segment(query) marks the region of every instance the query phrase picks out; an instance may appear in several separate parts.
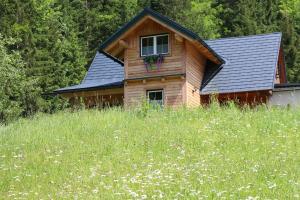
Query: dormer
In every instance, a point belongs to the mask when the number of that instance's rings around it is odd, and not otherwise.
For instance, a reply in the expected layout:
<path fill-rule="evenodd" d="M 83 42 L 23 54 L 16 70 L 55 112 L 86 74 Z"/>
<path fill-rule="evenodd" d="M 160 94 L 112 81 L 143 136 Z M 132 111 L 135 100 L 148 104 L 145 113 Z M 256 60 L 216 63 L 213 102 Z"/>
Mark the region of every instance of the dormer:
<path fill-rule="evenodd" d="M 192 105 L 200 105 L 200 95 L 199 93 L 204 74 L 207 61 L 219 66 L 225 61 L 215 52 L 196 34 L 192 32 L 173 21 L 151 10 L 146 8 L 101 45 L 100 50 L 105 52 L 123 61 L 124 63 L 124 84 L 125 96 L 124 101 L 125 105 L 140 101 L 141 98 L 150 99 L 151 101 L 151 96 L 156 95 L 163 99 L 158 100 L 161 104 L 168 105 L 176 105 L 181 104 Z M 154 99 L 159 97 L 153 97 Z"/>
<path fill-rule="evenodd" d="M 117 58 L 124 61 L 125 66 L 125 79 L 132 78 L 136 78 L 142 76 L 148 76 L 152 74 L 165 74 L 167 70 L 171 73 L 170 69 L 165 69 L 165 63 L 172 62 L 178 69 L 179 67 L 181 72 L 185 72 L 185 66 L 181 64 L 180 66 L 176 63 L 176 59 L 181 62 L 183 62 L 183 56 L 187 46 L 188 46 L 196 51 L 207 59 L 211 60 L 213 63 L 220 64 L 224 62 L 221 57 L 216 54 L 198 35 L 188 30 L 171 20 L 150 9 L 146 8 L 129 22 L 108 39 L 101 45 L 100 50 L 104 51 Z M 155 55 L 160 55 L 164 58 L 164 62 L 162 64 L 160 72 L 157 70 L 148 70 L 144 65 L 146 56 L 151 56 L 155 57 Z M 136 69 L 136 65 L 143 65 L 143 69 Z M 172 67 L 170 64 L 168 68 Z"/>

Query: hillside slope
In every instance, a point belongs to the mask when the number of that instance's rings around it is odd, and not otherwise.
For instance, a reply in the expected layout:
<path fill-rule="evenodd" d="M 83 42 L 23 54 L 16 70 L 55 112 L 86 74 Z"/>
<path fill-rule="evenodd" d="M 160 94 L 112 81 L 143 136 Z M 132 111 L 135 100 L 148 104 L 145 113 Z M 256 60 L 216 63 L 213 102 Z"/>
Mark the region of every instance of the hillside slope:
<path fill-rule="evenodd" d="M 0 128 L 0 198 L 6 199 L 21 198 L 35 199 L 39 198 L 70 199 L 122 199 L 126 198 L 143 199 L 149 198 L 160 199 L 211 199 L 215 198 L 238 199 L 275 199 L 294 199 L 300 196 L 300 110 L 292 110 L 259 108 L 255 110 L 241 110 L 234 108 L 222 108 L 214 107 L 209 109 L 152 111 L 144 112 L 140 111 L 125 112 L 120 110 L 64 112 L 53 115 L 40 115 L 31 120 L 21 120 L 8 126 Z"/>

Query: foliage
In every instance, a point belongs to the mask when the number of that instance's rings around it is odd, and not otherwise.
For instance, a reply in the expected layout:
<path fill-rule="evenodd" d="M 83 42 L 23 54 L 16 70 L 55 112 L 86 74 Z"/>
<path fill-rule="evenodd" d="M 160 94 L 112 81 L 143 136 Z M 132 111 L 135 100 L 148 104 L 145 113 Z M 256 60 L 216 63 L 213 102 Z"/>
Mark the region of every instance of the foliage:
<path fill-rule="evenodd" d="M 31 120 L 22 120 L 0 128 L 0 178 L 0 196 L 5 199 L 21 198 L 32 199 L 98 199 L 138 199 L 149 198 L 178 199 L 294 199 L 300 196 L 299 191 L 300 170 L 299 166 L 300 140 L 300 110 L 270 109 L 262 107 L 255 109 L 238 109 L 233 106 L 220 108 L 216 105 L 210 108 L 167 110 L 162 111 L 147 109 L 147 113 L 142 117 L 138 111 L 126 112 L 119 109 L 81 111 L 72 113 L 62 112 L 52 115 L 40 114 Z"/>
<path fill-rule="evenodd" d="M 283 46 L 285 54 L 285 58 L 287 69 L 287 75 L 290 82 L 300 82 L 300 31 L 299 27 L 300 21 L 300 0 L 267 0 L 263 1 L 253 0 L 240 0 L 236 1 L 226 0 L 216 0 L 215 6 L 222 6 L 222 10 L 218 13 L 219 17 L 223 22 L 220 35 L 224 36 L 235 36 L 257 34 L 275 32 L 275 31 L 283 33 Z"/>
<path fill-rule="evenodd" d="M 191 9 L 186 11 L 186 19 L 182 22 L 185 26 L 199 35 L 203 38 L 206 39 L 213 39 L 221 37 L 220 33 L 220 29 L 222 24 L 222 20 L 218 18 L 218 12 L 220 12 L 222 6 L 218 6 L 214 7 L 213 5 L 213 1 L 209 0 L 194 0 L 192 1 L 191 2 Z"/>
<path fill-rule="evenodd" d="M 162 64 L 164 58 L 165 57 L 161 54 L 157 55 L 152 55 L 146 56 L 143 58 L 145 66 L 146 66 L 147 71 L 155 70 L 159 70 L 160 69 L 160 65 Z"/>
<path fill-rule="evenodd" d="M 11 39 L 3 38 L 0 33 L 0 98 L 0 124 L 11 120 L 23 115 L 29 115 L 35 112 L 38 103 L 37 100 L 37 92 L 38 92 L 35 88 L 35 84 L 34 80 L 28 80 L 25 74 L 24 68 L 24 64 L 21 59 L 19 52 L 15 51 L 9 51 L 7 46 L 14 45 L 15 40 Z"/>
<path fill-rule="evenodd" d="M 286 61 L 288 68 L 288 74 L 289 80 L 295 82 L 300 81 L 300 10 L 300 0 L 283 0 L 280 4 L 280 10 L 282 17 L 281 28 L 284 32 L 284 40 L 286 57 Z"/>
<path fill-rule="evenodd" d="M 168 16 L 173 19 L 179 22 L 183 22 L 186 18 L 186 11 L 190 10 L 191 6 L 191 1 L 173 0 L 138 0 L 138 5 L 140 9 L 143 9 L 145 7 L 149 7 L 154 10 L 164 15 Z"/>

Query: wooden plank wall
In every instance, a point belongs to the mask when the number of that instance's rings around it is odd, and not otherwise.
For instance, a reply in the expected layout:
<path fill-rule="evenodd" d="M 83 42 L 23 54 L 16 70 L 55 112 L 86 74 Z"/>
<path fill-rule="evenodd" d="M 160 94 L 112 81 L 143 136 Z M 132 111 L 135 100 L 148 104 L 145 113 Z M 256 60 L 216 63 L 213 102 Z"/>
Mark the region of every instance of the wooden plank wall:
<path fill-rule="evenodd" d="M 184 47 L 183 42 L 180 42 L 175 39 L 174 33 L 157 23 L 152 21 L 153 20 L 148 19 L 127 37 L 124 40 L 128 43 L 128 47 L 125 51 L 125 79 L 136 78 L 144 76 L 159 75 L 165 75 L 183 73 L 185 72 L 184 64 L 183 59 L 184 51 Z M 159 34 L 163 34 L 168 32 L 169 36 L 170 46 L 169 45 L 170 50 L 170 54 L 165 56 L 164 61 L 159 72 L 155 71 L 156 72 L 147 72 L 143 60 L 140 56 L 140 37 L 143 36 L 154 35 Z"/>
<path fill-rule="evenodd" d="M 263 103 L 267 103 L 268 100 L 271 94 L 271 92 L 266 90 L 267 91 L 261 91 L 245 92 L 233 93 L 219 94 L 214 97 L 215 98 L 216 98 L 221 105 L 229 102 L 232 101 L 239 105 L 243 106 L 244 105 L 248 105 L 252 106 L 259 105 Z M 211 100 L 211 95 L 201 95 L 201 102 L 204 104 L 209 104 Z"/>
<path fill-rule="evenodd" d="M 81 102 L 81 100 L 83 101 L 86 107 L 92 107 L 96 106 L 101 107 L 119 105 L 123 105 L 124 93 L 124 88 L 116 88 L 112 89 L 106 89 L 91 91 L 84 91 L 80 92 L 66 93 L 60 95 L 62 96 L 70 99 L 70 103 L 73 104 L 77 104 Z"/>
<path fill-rule="evenodd" d="M 278 59 L 277 65 L 276 72 L 274 80 L 276 84 L 280 84 L 287 83 L 286 76 L 286 68 L 284 59 L 284 55 L 283 50 L 284 49 L 280 48 Z M 276 75 L 278 74 L 279 76 Z"/>
<path fill-rule="evenodd" d="M 194 46 L 193 46 L 187 41 L 185 42 L 186 54 L 186 60 L 185 58 L 186 66 L 186 75 L 187 85 L 186 83 L 187 89 L 186 88 L 187 98 L 187 106 L 192 107 L 199 106 L 200 104 L 200 95 L 199 90 L 201 85 L 205 70 L 206 58 L 197 51 Z"/>
<path fill-rule="evenodd" d="M 186 73 L 186 79 L 166 80 L 164 83 L 159 80 L 153 81 L 147 81 L 145 84 L 140 81 L 135 83 L 131 82 L 128 82 L 124 89 L 125 93 L 124 100 L 125 106 L 130 107 L 131 105 L 135 105 L 143 99 L 146 99 L 146 91 L 150 89 L 164 89 L 165 93 L 165 105 L 174 107 L 185 104 L 192 107 L 200 105 L 200 98 L 199 89 L 203 78 L 206 59 L 189 41 L 184 39 L 180 40 L 175 38 L 175 33 L 161 25 L 149 19 L 148 19 L 129 35 L 123 39 L 128 45 L 128 47 L 125 51 L 124 55 L 125 79 L 131 79 L 149 76 L 161 76 L 175 74 Z M 169 45 L 170 51 L 169 55 L 165 56 L 165 59 L 161 67 L 160 71 L 151 72 L 147 72 L 143 60 L 140 56 L 140 37 L 150 35 L 163 34 L 168 32 L 169 36 L 170 46 Z"/>
<path fill-rule="evenodd" d="M 80 97 L 97 96 L 105 95 L 120 94 L 124 94 L 124 88 L 113 88 L 109 89 L 100 89 L 91 91 L 87 91 L 75 92 L 65 93 L 61 94 L 61 96 L 70 98 L 71 97 Z"/>
<path fill-rule="evenodd" d="M 183 80 L 179 78 L 175 79 L 169 80 L 165 80 L 163 83 L 159 80 L 155 80 L 147 81 L 146 83 L 142 83 L 142 81 L 128 83 L 124 88 L 125 90 L 124 103 L 125 101 L 125 107 L 129 108 L 135 106 L 139 105 L 143 100 L 146 100 L 146 94 L 147 90 L 163 89 L 164 91 L 164 105 L 167 106 L 173 107 L 177 107 L 184 104 L 184 98 L 185 84 L 185 80 Z"/>

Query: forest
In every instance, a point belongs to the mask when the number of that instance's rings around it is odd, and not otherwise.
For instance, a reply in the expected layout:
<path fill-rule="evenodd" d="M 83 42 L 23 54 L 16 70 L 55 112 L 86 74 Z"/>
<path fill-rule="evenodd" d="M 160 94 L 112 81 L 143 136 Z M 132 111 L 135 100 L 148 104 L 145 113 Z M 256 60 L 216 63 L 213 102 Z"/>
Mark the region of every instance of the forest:
<path fill-rule="evenodd" d="M 20 117 L 31 116 L 37 112 L 52 113 L 68 106 L 66 101 L 50 94 L 56 89 L 70 85 L 79 83 L 84 76 L 88 67 L 100 44 L 145 7 L 149 7 L 158 12 L 165 15 L 198 34 L 204 39 L 211 39 L 225 37 L 248 35 L 275 32 L 282 32 L 287 74 L 289 82 L 300 82 L 300 0 L 163 0 L 34 0 L 0 0 L 0 123 L 5 123 Z"/>

